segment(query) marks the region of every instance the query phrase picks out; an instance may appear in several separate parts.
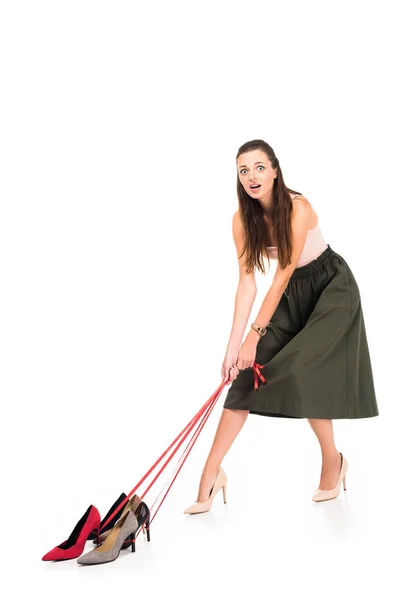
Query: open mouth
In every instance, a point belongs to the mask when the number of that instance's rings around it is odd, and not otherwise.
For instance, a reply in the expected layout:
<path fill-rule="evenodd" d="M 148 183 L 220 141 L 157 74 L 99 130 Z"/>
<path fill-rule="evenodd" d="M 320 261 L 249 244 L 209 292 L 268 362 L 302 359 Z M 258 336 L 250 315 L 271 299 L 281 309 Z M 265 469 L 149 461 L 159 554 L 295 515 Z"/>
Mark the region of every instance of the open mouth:
<path fill-rule="evenodd" d="M 261 186 L 259 183 L 258 185 L 257 185 L 252 186 L 252 185 L 249 187 L 253 190 L 260 188 Z"/>

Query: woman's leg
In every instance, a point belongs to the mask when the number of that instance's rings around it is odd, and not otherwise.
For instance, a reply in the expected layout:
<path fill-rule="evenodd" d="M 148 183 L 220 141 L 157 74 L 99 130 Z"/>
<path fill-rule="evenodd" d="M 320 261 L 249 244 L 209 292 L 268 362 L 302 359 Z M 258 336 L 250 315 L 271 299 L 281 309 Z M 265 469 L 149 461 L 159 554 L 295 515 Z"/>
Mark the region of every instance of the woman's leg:
<path fill-rule="evenodd" d="M 248 410 L 227 409 L 225 407 L 222 412 L 213 443 L 203 470 L 200 482 L 197 502 L 203 502 L 207 500 L 210 492 L 223 459 L 243 426 L 249 413 Z"/>
<path fill-rule="evenodd" d="M 336 448 L 334 440 L 333 426 L 331 419 L 307 419 L 310 425 L 317 437 L 320 444 L 322 455 L 322 465 L 319 489 L 332 489 L 336 486 L 340 472 L 341 460 L 340 454 Z"/>

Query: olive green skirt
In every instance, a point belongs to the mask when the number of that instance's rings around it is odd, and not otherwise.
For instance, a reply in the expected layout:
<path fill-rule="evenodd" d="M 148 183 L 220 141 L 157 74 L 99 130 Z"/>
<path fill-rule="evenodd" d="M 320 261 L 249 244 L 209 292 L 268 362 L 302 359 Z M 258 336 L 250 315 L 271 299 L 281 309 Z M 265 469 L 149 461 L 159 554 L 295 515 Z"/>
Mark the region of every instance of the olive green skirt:
<path fill-rule="evenodd" d="M 229 387 L 223 407 L 230 409 L 243 409 L 257 415 L 280 417 L 337 419 L 379 416 L 359 289 L 355 279 L 346 261 L 328 245 L 323 253 L 307 265 L 295 269 L 267 328 L 267 333 L 258 340 L 255 362 L 264 366 L 260 371 L 267 383 L 258 380 L 258 390 L 255 386 L 253 367 L 242 370 Z"/>

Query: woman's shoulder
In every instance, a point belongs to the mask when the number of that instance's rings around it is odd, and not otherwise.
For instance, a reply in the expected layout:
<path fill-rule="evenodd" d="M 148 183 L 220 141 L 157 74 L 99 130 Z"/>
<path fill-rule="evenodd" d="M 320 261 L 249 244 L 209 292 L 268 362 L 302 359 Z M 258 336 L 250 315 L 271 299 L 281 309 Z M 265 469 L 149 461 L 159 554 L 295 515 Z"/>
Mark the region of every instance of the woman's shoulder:
<path fill-rule="evenodd" d="M 238 242 L 243 240 L 245 235 L 244 227 L 240 214 L 240 210 L 238 209 L 234 214 L 232 220 L 232 230 L 235 241 L 237 240 Z"/>
<path fill-rule="evenodd" d="M 296 202 L 302 202 L 311 206 L 311 204 L 310 202 L 304 195 L 300 194 L 295 194 L 289 193 L 293 203 Z"/>
<path fill-rule="evenodd" d="M 242 220 L 240 215 L 240 211 L 241 210 L 237 209 L 233 216 L 232 220 L 232 224 L 234 229 L 242 228 L 243 226 Z"/>
<path fill-rule="evenodd" d="M 318 222 L 318 217 L 310 201 L 304 195 L 300 194 L 290 194 L 292 201 L 292 205 L 296 205 L 298 203 L 307 208 L 309 213 L 310 223 L 310 228 L 313 228 Z"/>

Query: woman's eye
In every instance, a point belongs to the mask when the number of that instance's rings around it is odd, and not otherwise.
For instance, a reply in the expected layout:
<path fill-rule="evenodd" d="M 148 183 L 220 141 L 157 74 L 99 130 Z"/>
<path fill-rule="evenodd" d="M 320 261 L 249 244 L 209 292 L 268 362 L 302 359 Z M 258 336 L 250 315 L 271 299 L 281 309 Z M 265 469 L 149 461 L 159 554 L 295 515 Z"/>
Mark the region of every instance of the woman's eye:
<path fill-rule="evenodd" d="M 243 173 L 246 171 L 247 173 L 247 169 L 242 169 L 240 172 L 242 175 L 246 173 Z M 260 168 L 264 170 L 266 168 L 262 165 L 260 165 L 256 168 Z"/>

